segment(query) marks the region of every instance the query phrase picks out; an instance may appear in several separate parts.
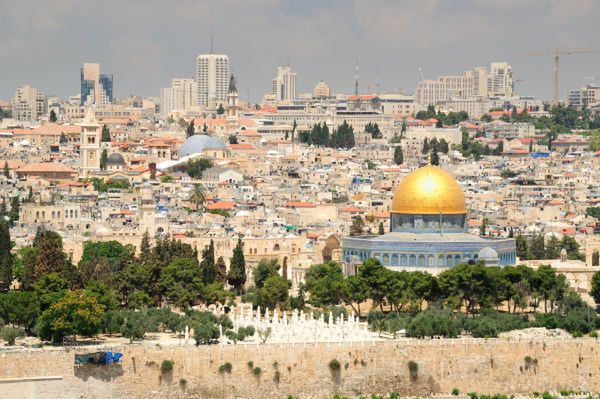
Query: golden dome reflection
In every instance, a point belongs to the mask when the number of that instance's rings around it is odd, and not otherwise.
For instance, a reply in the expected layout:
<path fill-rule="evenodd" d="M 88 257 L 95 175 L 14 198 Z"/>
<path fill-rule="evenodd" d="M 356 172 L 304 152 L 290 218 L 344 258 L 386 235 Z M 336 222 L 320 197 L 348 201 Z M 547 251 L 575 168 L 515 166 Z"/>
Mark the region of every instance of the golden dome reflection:
<path fill-rule="evenodd" d="M 462 189 L 452 175 L 438 167 L 432 166 L 424 166 L 410 173 L 404 179 L 398 186 L 395 191 L 392 204 L 392 212 L 404 214 L 467 214 L 465 198 Z"/>

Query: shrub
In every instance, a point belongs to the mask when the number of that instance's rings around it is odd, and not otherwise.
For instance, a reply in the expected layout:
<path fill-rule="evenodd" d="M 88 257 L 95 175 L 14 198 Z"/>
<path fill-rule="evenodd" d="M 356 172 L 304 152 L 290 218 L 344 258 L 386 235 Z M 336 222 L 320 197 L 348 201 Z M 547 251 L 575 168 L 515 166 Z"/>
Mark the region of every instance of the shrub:
<path fill-rule="evenodd" d="M 187 385 L 187 380 L 185 378 L 181 378 L 179 381 L 179 384 L 181 388 L 185 388 Z"/>
<path fill-rule="evenodd" d="M 279 370 L 276 370 L 274 373 L 273 380 L 276 385 L 278 385 L 280 381 L 281 377 L 281 374 Z"/>
<path fill-rule="evenodd" d="M 230 362 L 226 362 L 219 367 L 218 372 L 221 374 L 228 373 L 226 374 L 231 374 L 232 370 L 232 365 Z"/>
<path fill-rule="evenodd" d="M 174 362 L 171 360 L 163 360 L 161 364 L 161 372 L 164 373 L 170 372 L 173 370 L 173 366 Z"/>
<path fill-rule="evenodd" d="M 254 369 L 254 365 L 253 361 L 249 361 L 248 360 L 247 365 L 250 371 L 252 371 L 253 367 Z"/>
<path fill-rule="evenodd" d="M 252 374 L 256 377 L 259 378 L 262 373 L 262 369 L 259 367 L 254 367 L 252 370 Z"/>
<path fill-rule="evenodd" d="M 461 393 L 460 392 L 458 388 L 453 388 L 452 391 L 452 395 L 457 396 Z"/>
<path fill-rule="evenodd" d="M 408 365 L 409 373 L 411 381 L 416 381 L 418 378 L 418 365 L 414 360 L 413 362 L 412 360 L 408 362 Z"/>
<path fill-rule="evenodd" d="M 332 359 L 329 363 L 329 367 L 331 371 L 338 371 L 341 369 L 341 365 L 339 361 L 336 359 Z"/>

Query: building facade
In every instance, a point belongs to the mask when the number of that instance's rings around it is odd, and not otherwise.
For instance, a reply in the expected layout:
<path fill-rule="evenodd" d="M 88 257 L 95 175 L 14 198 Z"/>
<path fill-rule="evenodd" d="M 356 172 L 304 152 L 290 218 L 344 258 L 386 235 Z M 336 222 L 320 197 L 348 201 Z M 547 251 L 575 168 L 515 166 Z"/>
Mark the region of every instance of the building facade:
<path fill-rule="evenodd" d="M 291 71 L 291 67 L 287 66 L 279 66 L 276 78 L 274 79 L 272 85 L 272 93 L 275 97 L 275 102 L 289 102 L 293 101 L 296 97 L 296 73 Z"/>
<path fill-rule="evenodd" d="M 174 78 L 172 81 L 171 87 L 161 89 L 160 98 L 160 116 L 165 119 L 172 111 L 184 111 L 198 105 L 198 87 L 195 81 L 190 78 Z"/>
<path fill-rule="evenodd" d="M 12 117 L 16 120 L 24 122 L 32 122 L 39 121 L 48 111 L 48 101 L 46 95 L 42 92 L 28 85 L 24 85 L 16 89 L 15 95 L 12 100 Z"/>
<path fill-rule="evenodd" d="M 81 69 L 80 80 L 81 95 L 80 98 L 80 105 L 86 105 L 88 106 L 95 105 L 99 107 L 105 107 L 113 101 L 113 75 L 104 74 L 100 74 L 100 65 L 96 63 L 84 63 Z"/>
<path fill-rule="evenodd" d="M 201 106 L 216 105 L 226 102 L 229 79 L 229 59 L 227 55 L 207 54 L 197 56 L 196 74 L 197 94 L 197 104 Z"/>

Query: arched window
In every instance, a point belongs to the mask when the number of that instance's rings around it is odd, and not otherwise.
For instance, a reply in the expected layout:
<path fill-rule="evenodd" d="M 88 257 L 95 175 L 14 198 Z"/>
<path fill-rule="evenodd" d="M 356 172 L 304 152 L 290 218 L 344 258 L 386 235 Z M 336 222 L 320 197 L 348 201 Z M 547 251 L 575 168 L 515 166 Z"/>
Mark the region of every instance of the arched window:
<path fill-rule="evenodd" d="M 446 260 L 446 266 L 453 267 L 451 266 L 455 266 L 454 265 L 453 257 L 451 255 L 447 255 Z"/>
<path fill-rule="evenodd" d="M 460 255 L 456 255 L 455 258 L 455 260 L 454 264 L 457 265 L 461 263 L 461 259 Z"/>
<path fill-rule="evenodd" d="M 280 251 L 280 246 L 279 244 L 275 244 L 273 248 L 273 251 L 276 252 Z"/>
<path fill-rule="evenodd" d="M 42 211 L 42 219 L 45 220 L 45 211 Z"/>
<path fill-rule="evenodd" d="M 416 255 L 412 254 L 414 255 L 410 255 L 409 260 L 409 266 L 416 266 Z"/>
<path fill-rule="evenodd" d="M 397 254 L 393 254 L 391 257 L 391 265 L 396 266 L 400 265 L 399 264 L 399 258 Z"/>
<path fill-rule="evenodd" d="M 430 267 L 434 267 L 435 265 L 435 256 L 433 255 L 429 255 L 428 258 L 428 266 Z"/>
<path fill-rule="evenodd" d="M 51 214 L 52 219 L 55 219 L 56 215 L 55 211 L 52 211 Z"/>
<path fill-rule="evenodd" d="M 406 266 L 407 264 L 407 256 L 404 254 L 402 254 L 400 258 L 401 264 L 402 266 Z"/>
<path fill-rule="evenodd" d="M 36 211 L 36 219 L 39 219 L 40 215 L 40 212 L 38 211 Z"/>
<path fill-rule="evenodd" d="M 389 265 L 389 256 L 388 254 L 384 254 L 383 257 L 383 265 Z"/>
<path fill-rule="evenodd" d="M 437 266 L 439 267 L 443 267 L 444 265 L 444 257 L 443 255 L 439 255 L 438 258 Z"/>
<path fill-rule="evenodd" d="M 423 266 L 424 268 L 425 264 L 425 257 L 424 255 L 420 255 L 419 258 L 419 266 Z"/>

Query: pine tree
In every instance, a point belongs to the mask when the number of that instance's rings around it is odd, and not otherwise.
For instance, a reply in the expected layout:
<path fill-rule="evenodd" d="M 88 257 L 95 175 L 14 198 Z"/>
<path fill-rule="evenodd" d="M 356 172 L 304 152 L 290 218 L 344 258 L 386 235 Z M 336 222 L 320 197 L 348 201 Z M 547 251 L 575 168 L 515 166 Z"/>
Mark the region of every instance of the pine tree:
<path fill-rule="evenodd" d="M 224 284 L 227 280 L 227 273 L 226 264 L 223 257 L 221 255 L 217 260 L 216 264 L 216 268 L 217 272 L 216 281 L 217 281 Z"/>
<path fill-rule="evenodd" d="M 192 119 L 187 126 L 186 131 L 186 137 L 188 138 L 194 135 L 195 133 L 194 120 Z"/>
<path fill-rule="evenodd" d="M 298 125 L 297 124 L 296 120 L 294 119 L 292 126 L 291 137 L 291 141 L 294 142 L 295 138 L 295 133 Z"/>
<path fill-rule="evenodd" d="M 57 121 L 57 116 L 55 111 L 53 110 L 51 110 L 49 116 L 49 122 L 54 123 Z"/>
<path fill-rule="evenodd" d="M 405 134 L 407 129 L 406 122 L 407 121 L 403 121 L 401 128 L 401 132 L 400 137 L 403 138 Z"/>
<path fill-rule="evenodd" d="M 512 227 L 510 227 L 509 231 L 508 238 L 514 238 L 514 231 Z"/>
<path fill-rule="evenodd" d="M 62 145 L 66 145 L 68 143 L 68 139 L 64 132 L 61 132 L 61 135 L 59 139 L 59 143 Z"/>
<path fill-rule="evenodd" d="M 533 151 L 533 139 L 531 139 L 529 146 L 529 153 L 532 153 Z"/>
<path fill-rule="evenodd" d="M 233 255 L 230 261 L 230 269 L 227 278 L 229 284 L 234 287 L 237 293 L 240 294 L 243 292 L 243 288 L 245 283 L 247 279 L 245 258 L 243 252 L 243 244 L 240 238 L 233 252 Z"/>
<path fill-rule="evenodd" d="M 101 142 L 111 142 L 111 137 L 109 129 L 107 125 L 103 125 L 102 129 L 101 138 Z"/>
<path fill-rule="evenodd" d="M 31 203 L 33 198 L 33 191 L 32 186 L 29 186 L 28 196 L 27 201 L 29 203 Z"/>
<path fill-rule="evenodd" d="M 384 222 L 380 222 L 378 230 L 378 234 L 381 235 L 385 234 L 385 231 L 383 223 Z"/>
<path fill-rule="evenodd" d="M 289 257 L 285 256 L 282 263 L 282 275 L 285 279 L 289 278 L 287 277 L 288 273 L 288 258 Z"/>
<path fill-rule="evenodd" d="M 487 218 L 483 218 L 482 223 L 480 227 L 480 236 L 486 236 L 486 232 L 487 228 L 488 220 Z"/>
<path fill-rule="evenodd" d="M 403 162 L 403 151 L 401 145 L 397 145 L 394 151 L 394 163 L 398 165 L 402 164 Z"/>
<path fill-rule="evenodd" d="M 361 216 L 357 216 L 353 221 L 351 226 L 350 229 L 350 236 L 360 236 L 364 234 L 364 222 Z"/>
<path fill-rule="evenodd" d="M 3 175 L 7 178 L 11 177 L 10 176 L 9 168 L 8 163 L 9 162 L 5 161 L 3 169 Z"/>
<path fill-rule="evenodd" d="M 219 104 L 219 106 L 217 110 L 217 114 L 220 115 L 224 114 L 225 110 L 222 104 L 223 103 Z"/>
<path fill-rule="evenodd" d="M 0 222 L 0 291 L 4 292 L 8 291 L 13 279 L 13 257 L 11 253 L 12 245 L 10 236 L 9 225 L 3 219 Z"/>
<path fill-rule="evenodd" d="M 100 161 L 100 170 L 105 171 L 107 167 L 108 156 L 107 154 L 107 150 L 106 148 L 102 150 Z"/>

